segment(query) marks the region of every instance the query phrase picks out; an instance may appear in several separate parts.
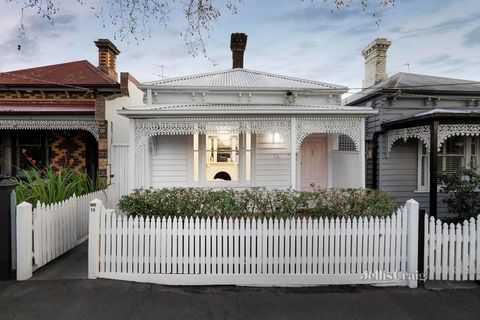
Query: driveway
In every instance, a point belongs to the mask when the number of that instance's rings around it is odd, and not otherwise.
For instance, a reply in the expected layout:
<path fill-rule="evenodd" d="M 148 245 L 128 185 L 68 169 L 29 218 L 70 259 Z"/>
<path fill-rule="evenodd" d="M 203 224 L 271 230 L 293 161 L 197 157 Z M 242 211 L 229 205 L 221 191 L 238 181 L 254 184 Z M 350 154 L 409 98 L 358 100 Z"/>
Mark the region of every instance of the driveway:
<path fill-rule="evenodd" d="M 351 287 L 320 287 L 303 289 L 216 287 L 175 287 L 108 280 L 59 280 L 37 281 L 33 281 L 0 283 L 0 319 L 179 319 L 369 319 L 480 319 L 480 289 L 448 290 L 436 290 L 397 288 Z"/>

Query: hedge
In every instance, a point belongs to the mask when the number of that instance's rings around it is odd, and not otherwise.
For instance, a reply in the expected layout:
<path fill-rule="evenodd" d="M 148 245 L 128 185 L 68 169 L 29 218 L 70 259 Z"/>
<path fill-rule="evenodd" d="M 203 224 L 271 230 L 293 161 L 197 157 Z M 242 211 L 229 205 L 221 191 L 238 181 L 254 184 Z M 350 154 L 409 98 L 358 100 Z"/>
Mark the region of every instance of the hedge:
<path fill-rule="evenodd" d="M 303 192 L 288 190 L 268 190 L 264 188 L 252 188 L 243 190 L 195 188 L 166 188 L 162 189 L 135 190 L 129 195 L 123 196 L 119 202 L 119 209 L 126 214 L 136 216 L 161 217 L 218 217 L 225 218 L 268 217 L 288 218 L 299 217 L 384 217 L 392 214 L 397 208 L 393 201 L 393 196 L 385 192 L 369 189 L 318 189 L 312 192 Z"/>

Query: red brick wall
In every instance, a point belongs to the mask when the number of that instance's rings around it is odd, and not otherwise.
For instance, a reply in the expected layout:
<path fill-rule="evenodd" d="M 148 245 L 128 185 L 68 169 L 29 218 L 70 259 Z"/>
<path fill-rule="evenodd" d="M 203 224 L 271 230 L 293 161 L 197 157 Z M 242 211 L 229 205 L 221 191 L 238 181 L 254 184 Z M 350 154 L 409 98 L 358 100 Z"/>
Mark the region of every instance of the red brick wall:
<path fill-rule="evenodd" d="M 52 151 L 51 165 L 57 170 L 67 167 L 69 167 L 77 171 L 85 170 L 86 166 L 86 142 L 85 135 L 88 133 L 81 131 L 69 131 L 65 132 L 55 131 L 52 135 L 52 143 L 51 147 Z"/>

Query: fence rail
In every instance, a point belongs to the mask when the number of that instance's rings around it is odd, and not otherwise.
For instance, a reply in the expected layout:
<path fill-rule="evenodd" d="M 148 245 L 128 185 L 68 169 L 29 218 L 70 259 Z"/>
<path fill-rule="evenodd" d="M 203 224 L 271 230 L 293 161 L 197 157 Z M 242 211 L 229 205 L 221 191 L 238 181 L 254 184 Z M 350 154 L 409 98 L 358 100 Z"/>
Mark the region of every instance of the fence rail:
<path fill-rule="evenodd" d="M 91 203 L 89 257 L 89 278 L 98 277 L 181 285 L 218 284 L 253 285 L 296 285 L 378 283 L 416 287 L 416 277 L 407 277 L 408 273 L 415 274 L 417 268 L 418 224 L 418 203 L 412 200 L 403 208 L 388 218 L 332 219 L 270 219 L 158 218 L 128 217 L 105 208 L 98 198 Z"/>
<path fill-rule="evenodd" d="M 444 223 L 439 219 L 425 215 L 425 231 L 424 254 L 425 277 L 430 280 L 480 280 L 480 214 L 476 219 L 472 218 L 463 222 L 463 224 L 450 224 Z"/>
<path fill-rule="evenodd" d="M 74 196 L 64 201 L 48 205 L 44 205 L 39 202 L 33 210 L 31 204 L 24 202 L 17 206 L 16 215 L 17 251 L 17 280 L 26 280 L 32 276 L 32 272 L 68 251 L 86 240 L 88 236 L 89 210 L 89 203 L 94 199 L 99 198 L 114 207 L 118 201 L 114 185 L 110 185 L 107 189 L 80 196 Z"/>

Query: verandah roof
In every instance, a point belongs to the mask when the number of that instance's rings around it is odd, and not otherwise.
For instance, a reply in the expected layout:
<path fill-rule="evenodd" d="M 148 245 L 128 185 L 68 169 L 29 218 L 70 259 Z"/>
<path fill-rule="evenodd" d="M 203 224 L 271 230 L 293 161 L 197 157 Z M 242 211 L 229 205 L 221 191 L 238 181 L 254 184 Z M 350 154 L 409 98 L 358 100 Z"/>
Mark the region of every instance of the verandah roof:
<path fill-rule="evenodd" d="M 142 117 L 182 116 L 189 115 L 195 116 L 208 115 L 227 115 L 231 116 L 240 115 L 272 115 L 276 116 L 287 115 L 333 115 L 356 116 L 365 117 L 378 112 L 369 107 L 354 107 L 334 105 L 303 105 L 281 104 L 165 104 L 161 105 L 153 105 L 150 107 L 141 106 L 124 108 L 117 113 L 130 118 Z"/>

